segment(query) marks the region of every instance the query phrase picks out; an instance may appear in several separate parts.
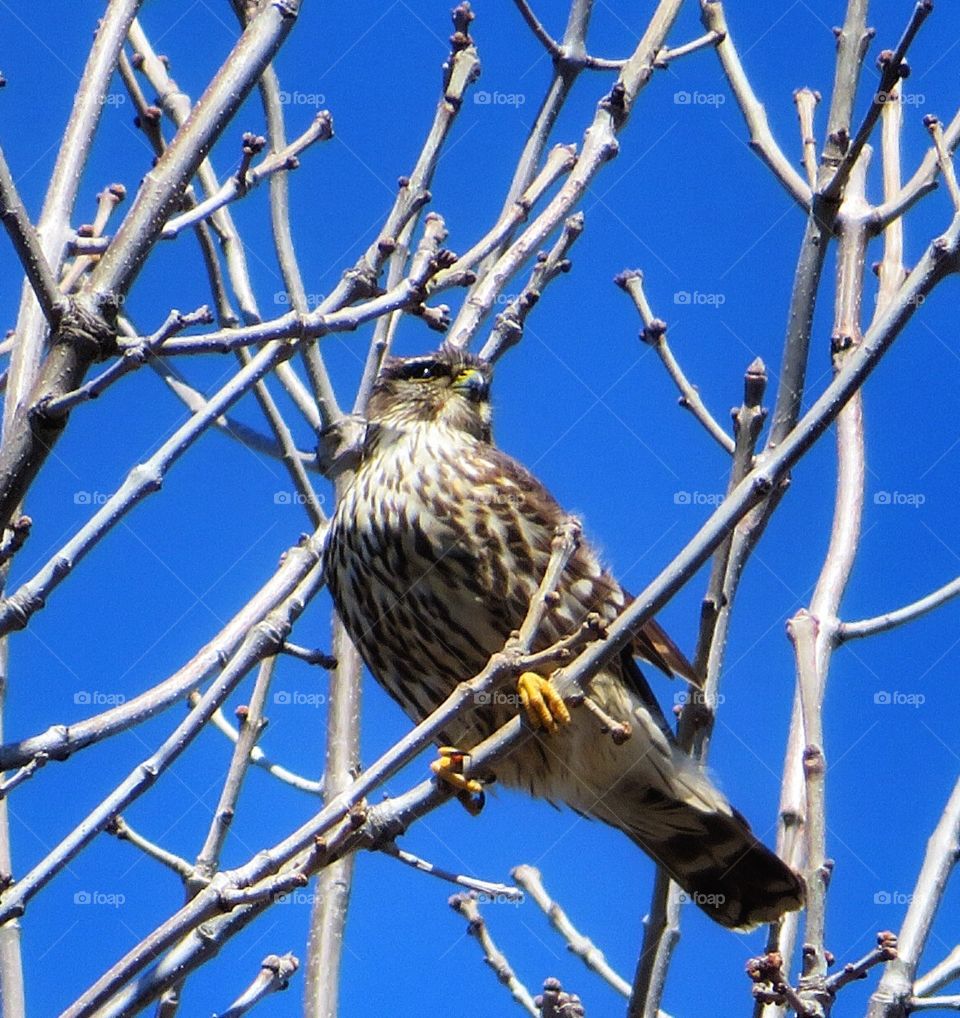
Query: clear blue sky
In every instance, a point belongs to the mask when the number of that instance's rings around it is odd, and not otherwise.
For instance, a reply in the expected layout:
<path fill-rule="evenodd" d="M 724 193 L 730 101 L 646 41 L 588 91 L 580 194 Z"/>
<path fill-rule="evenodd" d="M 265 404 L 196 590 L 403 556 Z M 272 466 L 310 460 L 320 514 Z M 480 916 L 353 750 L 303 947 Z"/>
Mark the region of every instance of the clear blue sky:
<path fill-rule="evenodd" d="M 658 73 L 638 104 L 616 160 L 604 169 L 582 205 L 587 228 L 573 251 L 573 272 L 554 283 L 529 320 L 525 341 L 497 369 L 496 437 L 577 512 L 626 587 L 640 589 L 699 526 L 726 482 L 725 456 L 682 409 L 655 355 L 638 342 L 635 310 L 610 280 L 625 267 L 642 267 L 655 313 L 667 320 L 675 352 L 720 421 L 741 397 L 743 369 L 761 355 L 775 384 L 802 215 L 745 145 L 745 129 L 709 50 Z M 13 640 L 7 737 L 18 738 L 90 715 L 89 699 L 135 695 L 179 667 L 246 601 L 309 522 L 298 506 L 276 504 L 289 485 L 282 467 L 210 433 Z M 830 854 L 835 860 L 827 944 L 842 963 L 867 952 L 877 930 L 899 926 L 927 838 L 957 775 L 956 605 L 908 628 L 837 652 L 825 708 Z M 336 140 L 308 152 L 291 180 L 295 238 L 309 293 L 326 295 L 374 235 L 421 146 L 438 94 L 450 2 L 307 5 L 278 62 L 292 136 L 324 105 L 335 116 Z M 935 294 L 866 387 L 869 476 L 864 536 L 844 615 L 855 619 L 901 605 L 958 573 L 956 281 Z M 802 464 L 742 583 L 710 763 L 722 786 L 768 843 L 775 837 L 780 768 L 793 687 L 793 661 L 783 622 L 809 599 L 827 542 L 834 471 L 830 436 Z M 502 791 L 475 820 L 454 805 L 419 822 L 402 844 L 440 865 L 500 880 L 520 861 L 540 866 L 550 890 L 625 976 L 631 977 L 653 866 L 620 834 Z M 445 903 L 453 889 L 378 855 L 360 857 L 345 951 L 342 1014 L 507 1014 L 514 1007 Z M 32 904 L 23 920 L 30 1014 L 57 1012 L 182 901 L 177 880 L 127 846 L 103 836 Z M 455 127 L 433 186 L 433 208 L 445 216 L 451 248 L 464 251 L 493 221 L 551 67 L 510 3 L 478 3 L 474 30 L 484 70 Z M 14 565 L 14 582 L 28 578 L 186 414 L 155 375 L 145 369 L 77 413 L 27 500 L 35 531 Z M 0 65 L 9 82 L 0 97 L 0 139 L 32 215 L 36 216 L 100 6 L 39 5 L 30 11 L 0 3 Z M 792 91 L 806 84 L 829 96 L 840 3 L 787 6 L 730 5 L 731 30 L 778 139 L 793 160 L 800 154 Z M 15 867 L 22 874 L 166 736 L 179 709 L 43 772 L 11 797 Z M 743 961 L 763 948 L 763 936 L 727 933 L 689 907 L 664 1007 L 673 1014 L 745 1012 L 750 1002 Z M 144 833 L 190 859 L 199 851 L 231 747 L 209 731 L 127 816 Z M 617 997 L 570 956 L 533 905 L 487 907 L 491 932 L 534 993 L 548 975 L 581 992 L 591 1016 L 622 1014 Z M 269 952 L 304 954 L 309 905 L 295 902 L 274 909 L 189 982 L 184 1014 L 223 1010 Z M 142 24 L 183 88 L 195 98 L 237 36 L 225 3 L 176 8 L 148 2 Z M 960 97 L 954 67 L 960 17 L 942 4 L 915 42 L 906 92 L 905 164 L 909 173 L 927 148 L 923 113 L 951 117 Z M 152 331 L 173 306 L 187 311 L 209 299 L 192 237 L 159 248 L 127 304 L 142 331 Z M 84 182 L 76 222 L 92 220 L 97 190 L 118 180 L 132 193 L 151 162 L 118 82 Z M 252 772 L 223 861 L 234 866 L 311 815 L 316 803 Z M 313 776 L 321 769 L 325 707 L 274 704 L 263 746 L 276 759 Z M 261 190 L 234 207 L 263 315 L 285 311 Z M 409 727 L 405 717 L 367 677 L 362 756 L 369 762 Z M 590 50 L 610 58 L 630 52 L 646 13 L 598 2 Z M 583 74 L 554 139 L 577 143 L 611 76 Z M 369 332 L 324 341 L 343 402 L 351 401 Z M 877 34 L 856 108 L 862 114 L 875 77 L 875 52 L 895 44 L 912 4 L 873 4 Z M 908 218 L 907 263 L 949 222 L 950 202 L 938 191 Z M 671 634 L 691 653 L 706 576 L 699 576 L 662 614 Z M 819 303 L 810 376 L 814 394 L 829 380 L 832 257 Z M 213 156 L 222 177 L 236 166 L 242 132 L 263 130 L 255 99 L 230 126 Z M 278 670 L 276 692 L 323 693 L 324 675 L 289 659 Z M 14 325 L 19 271 L 7 244 L 0 244 L 0 321 Z M 925 969 L 958 941 L 955 888 L 935 929 Z M 295 634 L 301 644 L 326 645 L 329 604 L 325 594 L 305 615 Z M 192 383 L 210 392 L 235 369 L 230 358 L 185 363 Z M 419 321 L 403 323 L 397 349 L 420 352 L 437 342 Z M 301 977 L 288 992 L 261 1005 L 262 1016 L 298 1013 Z M 701 32 L 692 4 L 671 40 L 680 44 Z M 564 4 L 538 4 L 549 30 L 561 34 Z M 844 1013 L 856 1014 L 873 981 L 845 990 Z M 399 792 L 426 772 L 424 758 L 388 784 Z M 653 680 L 667 707 L 680 687 Z M 249 398 L 236 413 L 256 424 L 257 408 Z M 876 702 L 897 691 L 915 704 Z"/>

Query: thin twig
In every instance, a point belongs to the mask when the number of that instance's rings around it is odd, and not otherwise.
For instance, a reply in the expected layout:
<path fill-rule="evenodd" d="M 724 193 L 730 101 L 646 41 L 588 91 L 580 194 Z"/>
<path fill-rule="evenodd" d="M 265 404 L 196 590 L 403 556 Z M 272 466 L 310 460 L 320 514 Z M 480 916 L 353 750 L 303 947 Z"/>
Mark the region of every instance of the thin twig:
<path fill-rule="evenodd" d="M 899 935 L 898 957 L 889 963 L 870 1002 L 866 1018 L 905 1018 L 915 995 L 913 986 L 918 964 L 929 935 L 949 877 L 960 856 L 960 779 L 954 787 L 940 819 L 927 844 L 924 860 Z"/>
<path fill-rule="evenodd" d="M 734 454 L 735 442 L 710 413 L 695 387 L 689 381 L 670 349 L 666 336 L 667 326 L 665 322 L 655 317 L 645 295 L 643 287 L 643 274 L 638 270 L 624 270 L 614 280 L 632 299 L 640 315 L 644 327 L 641 333 L 641 339 L 655 350 L 680 393 L 680 405 L 689 410 L 704 427 L 710 435 L 727 453 Z"/>
<path fill-rule="evenodd" d="M 251 984 L 230 1006 L 226 1011 L 220 1013 L 216 1018 L 240 1018 L 245 1015 L 262 1000 L 271 994 L 288 988 L 290 979 L 299 967 L 299 960 L 293 955 L 289 953 L 282 956 L 271 954 L 262 961 L 260 972 Z"/>
<path fill-rule="evenodd" d="M 803 163 L 807 176 L 807 181 L 812 192 L 817 180 L 816 141 L 814 134 L 814 111 L 821 98 L 820 93 L 805 87 L 794 92 L 794 99 L 797 110 L 801 133 L 802 155 Z"/>
<path fill-rule="evenodd" d="M 515 1002 L 530 1015 L 534 1018 L 539 1018 L 540 1012 L 527 988 L 521 983 L 506 957 L 493 940 L 486 923 L 473 896 L 469 894 L 456 894 L 449 899 L 450 906 L 468 921 L 467 931 L 481 946 L 486 964 L 493 970 L 499 982 L 506 986 Z"/>
<path fill-rule="evenodd" d="M 485 880 L 449 871 L 398 847 L 394 842 L 386 842 L 379 846 L 378 850 L 417 870 L 447 882 L 462 886 L 480 895 L 480 901 L 519 903 L 523 900 L 523 892 L 515 886 Z"/>
<path fill-rule="evenodd" d="M 897 938 L 891 931 L 883 931 L 877 934 L 877 946 L 856 962 L 846 964 L 840 971 L 829 977 L 826 981 L 826 988 L 831 996 L 835 996 L 838 991 L 850 983 L 866 978 L 870 969 L 878 965 L 886 963 L 895 959 L 898 953 L 898 943 Z"/>
<path fill-rule="evenodd" d="M 189 210 L 168 220 L 160 232 L 161 240 L 174 239 L 185 229 L 192 227 L 229 203 L 245 196 L 265 179 L 278 172 L 295 169 L 299 164 L 298 155 L 312 144 L 333 138 L 332 119 L 329 112 L 325 110 L 318 113 L 307 130 L 281 150 L 271 152 L 257 165 L 240 174 L 233 174 L 212 194 Z"/>
<path fill-rule="evenodd" d="M 750 147 L 756 152 L 795 201 L 806 211 L 811 207 L 812 189 L 796 171 L 775 140 L 769 125 L 764 107 L 756 97 L 730 35 L 723 6 L 718 0 L 701 0 L 701 19 L 706 29 L 716 34 L 716 52 L 723 70 L 750 134 Z"/>
<path fill-rule="evenodd" d="M 822 192 L 823 199 L 829 202 L 839 198 L 856 163 L 873 130 L 891 91 L 899 80 L 909 72 L 905 64 L 906 54 L 916 35 L 933 8 L 932 0 L 918 0 L 906 28 L 895 50 L 882 51 L 878 60 L 881 72 L 880 82 L 861 125 L 853 139 L 846 148 L 839 164 Z"/>
<path fill-rule="evenodd" d="M 949 194 L 953 203 L 955 210 L 960 210 L 960 188 L 953 165 L 951 154 L 948 150 L 945 140 L 942 126 L 938 118 L 933 115 L 926 115 L 924 119 L 924 123 L 932 137 L 940 171 L 946 182 Z"/>
<path fill-rule="evenodd" d="M 516 881 L 531 897 L 548 918 L 556 931 L 566 940 L 568 949 L 625 998 L 629 998 L 631 990 L 630 984 L 611 968 L 602 952 L 591 940 L 576 929 L 563 910 L 548 894 L 543 884 L 540 870 L 528 865 L 522 865 L 513 869 L 511 874 Z"/>
<path fill-rule="evenodd" d="M 260 746 L 253 746 L 250 755 L 250 763 L 266 771 L 279 780 L 299 790 L 315 795 L 323 795 L 323 781 L 312 780 L 302 776 L 272 761 Z M 220 708 L 211 717 L 211 724 L 235 743 L 239 740 L 239 731 L 228 720 Z M 188 704 L 193 708 L 199 700 L 200 695 L 197 691 L 188 696 Z"/>
<path fill-rule="evenodd" d="M 193 866 L 185 859 L 161 847 L 132 828 L 122 816 L 118 815 L 110 820 L 105 829 L 107 833 L 112 834 L 120 840 L 127 841 L 146 855 L 172 871 L 182 880 L 189 878 L 193 871 Z"/>
<path fill-rule="evenodd" d="M 721 39 L 721 33 L 711 29 L 687 43 L 676 47 L 666 47 L 657 54 L 656 63 L 657 68 L 665 67 L 671 62 L 700 50 L 716 46 Z"/>
<path fill-rule="evenodd" d="M 930 995 L 960 977 L 960 945 L 957 945 L 948 955 L 922 976 L 917 978 L 914 984 L 913 991 L 915 995 L 920 997 Z"/>
<path fill-rule="evenodd" d="M 544 288 L 557 276 L 570 270 L 571 264 L 566 255 L 570 248 L 582 232 L 584 224 L 582 213 L 577 213 L 566 220 L 561 234 L 549 252 L 542 252 L 538 255 L 531 276 L 521 292 L 497 318 L 495 327 L 478 356 L 493 363 L 522 338 L 526 318 L 540 299 Z"/>
<path fill-rule="evenodd" d="M 251 762 L 252 753 L 266 725 L 264 709 L 277 661 L 276 655 L 262 659 L 248 706 L 237 709 L 237 715 L 241 723 L 237 739 L 218 802 L 213 814 L 204 843 L 195 860 L 190 877 L 190 886 L 194 891 L 205 885 L 217 870 L 230 825 L 234 817 L 239 796 Z"/>
<path fill-rule="evenodd" d="M 892 629 L 915 620 L 947 603 L 960 593 L 960 576 L 924 597 L 901 608 L 884 613 L 878 616 L 858 621 L 841 623 L 837 632 L 837 637 L 840 642 L 869 637 Z"/>
<path fill-rule="evenodd" d="M 4 154 L 0 148 L 0 219 L 10 238 L 45 318 L 52 329 L 56 329 L 66 304 L 65 299 L 43 250 L 38 234 L 31 222 L 18 192 Z"/>
<path fill-rule="evenodd" d="M 184 314 L 174 309 L 156 332 L 124 347 L 122 356 L 100 374 L 79 388 L 43 404 L 43 413 L 51 417 L 65 416 L 82 403 L 96 398 L 120 378 L 144 364 L 157 352 L 168 339 L 187 328 L 197 324 L 210 324 L 213 315 L 205 305 L 193 312 Z"/>

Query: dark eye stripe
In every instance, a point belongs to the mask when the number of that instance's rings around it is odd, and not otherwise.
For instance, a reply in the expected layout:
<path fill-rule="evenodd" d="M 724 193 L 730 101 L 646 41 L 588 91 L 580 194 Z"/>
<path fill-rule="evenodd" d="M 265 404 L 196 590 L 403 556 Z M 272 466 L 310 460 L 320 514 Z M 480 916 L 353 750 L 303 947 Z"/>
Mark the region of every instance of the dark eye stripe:
<path fill-rule="evenodd" d="M 398 377 L 409 380 L 427 380 L 450 375 L 449 366 L 436 360 L 417 360 L 404 365 Z"/>

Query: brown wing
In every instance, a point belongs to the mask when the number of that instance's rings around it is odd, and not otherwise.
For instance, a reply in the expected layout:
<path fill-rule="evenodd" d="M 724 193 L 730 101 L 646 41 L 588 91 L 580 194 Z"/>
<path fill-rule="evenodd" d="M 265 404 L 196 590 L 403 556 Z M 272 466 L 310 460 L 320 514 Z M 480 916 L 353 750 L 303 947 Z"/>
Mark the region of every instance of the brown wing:
<path fill-rule="evenodd" d="M 704 680 L 659 624 L 654 620 L 649 620 L 635 638 L 633 643 L 634 653 L 652 663 L 671 677 L 680 676 L 698 687 L 702 688 Z"/>
<path fill-rule="evenodd" d="M 656 666 L 670 677 L 679 676 L 699 687 L 703 686 L 703 677 L 699 675 L 685 656 L 655 620 L 650 620 L 633 640 L 633 652 Z M 487 453 L 496 465 L 498 471 L 515 483 L 530 497 L 532 506 L 537 512 L 543 527 L 555 527 L 564 517 L 564 512 L 541 482 L 522 465 L 507 454 L 493 446 L 489 446 Z M 596 581 L 599 588 L 605 584 L 620 589 L 613 578 L 606 572 Z M 623 590 L 623 596 L 627 605 L 633 599 Z M 596 595 L 601 602 L 607 600 L 599 589 Z M 576 570 L 576 557 L 568 568 Z"/>

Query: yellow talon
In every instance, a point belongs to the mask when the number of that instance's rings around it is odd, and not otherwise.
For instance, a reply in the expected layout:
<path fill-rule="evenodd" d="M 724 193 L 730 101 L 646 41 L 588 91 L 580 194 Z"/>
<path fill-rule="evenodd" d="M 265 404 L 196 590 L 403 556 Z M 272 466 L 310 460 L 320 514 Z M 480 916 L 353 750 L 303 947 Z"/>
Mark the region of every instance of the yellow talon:
<path fill-rule="evenodd" d="M 468 778 L 462 773 L 463 765 L 470 755 L 454 747 L 442 746 L 438 748 L 439 758 L 429 765 L 438 780 L 446 783 L 456 790 L 458 799 L 473 816 L 482 810 L 485 800 L 485 796 L 482 784 L 476 779 Z"/>
<path fill-rule="evenodd" d="M 562 698 L 549 680 L 533 672 L 524 672 L 518 679 L 517 688 L 521 704 L 530 726 L 535 729 L 542 727 L 552 734 L 558 732 L 560 726 L 570 723 L 570 713 Z"/>

